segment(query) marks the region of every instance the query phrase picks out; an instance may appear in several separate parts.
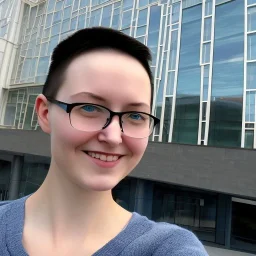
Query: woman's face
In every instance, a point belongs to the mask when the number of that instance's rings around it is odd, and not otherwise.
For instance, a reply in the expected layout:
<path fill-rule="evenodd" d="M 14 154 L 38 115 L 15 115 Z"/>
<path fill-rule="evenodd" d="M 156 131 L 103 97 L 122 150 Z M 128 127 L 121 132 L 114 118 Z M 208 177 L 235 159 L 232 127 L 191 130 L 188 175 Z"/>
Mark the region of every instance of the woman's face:
<path fill-rule="evenodd" d="M 131 172 L 141 159 L 144 153 L 148 143 L 148 138 L 139 139 L 128 137 L 121 132 L 118 116 L 113 117 L 112 121 L 108 127 L 99 131 L 93 132 L 80 131 L 73 128 L 70 123 L 69 116 L 63 109 L 51 103 L 48 112 L 49 125 L 45 130 L 43 125 L 42 129 L 51 134 L 51 148 L 52 158 L 51 169 L 57 172 L 57 175 L 63 175 L 71 182 L 86 190 L 101 191 L 109 190 L 116 186 L 119 182 Z M 135 59 L 129 56 L 119 52 L 102 50 L 84 54 L 72 61 L 67 70 L 64 83 L 60 88 L 56 98 L 57 100 L 69 103 L 78 103 L 78 102 L 99 104 L 117 112 L 126 111 L 137 111 L 150 113 L 150 105 L 151 89 L 149 76 L 141 64 Z"/>

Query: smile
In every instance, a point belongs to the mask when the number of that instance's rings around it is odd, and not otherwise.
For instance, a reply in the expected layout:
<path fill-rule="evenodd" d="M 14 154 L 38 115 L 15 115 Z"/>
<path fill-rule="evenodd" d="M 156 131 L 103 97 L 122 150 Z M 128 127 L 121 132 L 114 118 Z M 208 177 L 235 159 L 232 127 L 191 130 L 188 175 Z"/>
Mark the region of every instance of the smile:
<path fill-rule="evenodd" d="M 102 161 L 108 162 L 112 162 L 117 161 L 120 157 L 121 156 L 114 155 L 110 155 L 99 153 L 92 152 L 88 151 L 84 151 L 86 154 L 94 158 L 98 159 Z"/>

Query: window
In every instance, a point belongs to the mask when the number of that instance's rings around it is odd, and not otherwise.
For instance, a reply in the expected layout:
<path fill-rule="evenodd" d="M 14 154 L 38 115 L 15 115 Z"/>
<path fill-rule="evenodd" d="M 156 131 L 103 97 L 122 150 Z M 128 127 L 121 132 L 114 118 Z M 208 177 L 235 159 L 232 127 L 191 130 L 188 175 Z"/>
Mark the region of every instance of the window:
<path fill-rule="evenodd" d="M 202 100 L 205 101 L 207 101 L 208 97 L 208 90 L 209 84 L 208 86 L 209 80 L 209 65 L 205 65 L 204 68 L 203 86 L 203 96 Z"/>
<path fill-rule="evenodd" d="M 55 0 L 49 0 L 48 3 L 47 13 L 48 12 L 50 12 L 54 10 L 55 2 Z"/>
<path fill-rule="evenodd" d="M 54 13 L 53 20 L 53 24 L 57 23 L 61 21 L 62 11 L 57 11 L 59 12 Z"/>
<path fill-rule="evenodd" d="M 81 29 L 85 28 L 85 14 L 81 15 L 80 15 L 78 19 L 78 28 L 76 29 Z"/>
<path fill-rule="evenodd" d="M 247 89 L 256 89 L 256 62 L 252 62 L 254 63 L 247 63 Z"/>
<path fill-rule="evenodd" d="M 212 19 L 211 17 L 209 18 L 204 19 L 204 39 L 202 40 L 207 41 L 211 40 L 211 29 L 212 23 Z"/>
<path fill-rule="evenodd" d="M 148 10 L 146 7 L 146 9 L 140 10 L 138 16 L 139 14 L 138 18 L 138 22 L 137 26 L 142 26 L 147 24 L 147 20 Z"/>
<path fill-rule="evenodd" d="M 89 0 L 80 0 L 80 9 L 87 6 L 88 4 L 89 6 Z"/>
<path fill-rule="evenodd" d="M 256 7 L 250 7 L 252 8 L 248 8 L 248 31 L 255 31 L 256 29 Z"/>
<path fill-rule="evenodd" d="M 53 36 L 59 34 L 61 25 L 61 23 L 57 23 L 59 24 L 55 24 L 52 28 L 51 36 L 52 35 Z"/>
<path fill-rule="evenodd" d="M 171 71 L 169 72 L 168 73 L 168 77 L 167 84 L 166 95 L 173 95 L 173 91 L 175 79 L 175 71 Z"/>
<path fill-rule="evenodd" d="M 254 4 L 256 4 L 256 0 L 247 0 L 247 4 L 249 5 Z"/>
<path fill-rule="evenodd" d="M 46 28 L 51 26 L 52 20 L 52 18 L 53 14 L 51 13 L 52 14 L 48 14 L 46 18 L 46 22 L 45 26 Z"/>
<path fill-rule="evenodd" d="M 252 130 L 246 130 L 245 133 L 245 143 L 244 147 L 247 148 L 252 149 L 254 144 L 254 131 Z"/>
<path fill-rule="evenodd" d="M 162 141 L 164 142 L 168 142 L 169 135 L 170 129 L 171 116 L 172 110 L 172 97 L 166 97 L 165 100 L 165 111 L 164 115 L 163 130 L 163 137 Z"/>
<path fill-rule="evenodd" d="M 49 44 L 48 53 L 48 55 L 52 55 L 50 54 L 52 53 L 54 48 L 57 46 L 59 38 L 58 34 L 57 36 L 55 36 L 51 37 Z"/>
<path fill-rule="evenodd" d="M 172 16 L 171 23 L 173 24 L 178 22 L 179 21 L 180 11 L 180 3 L 176 3 L 172 5 Z"/>
<path fill-rule="evenodd" d="M 38 69 L 37 73 L 38 75 L 42 75 L 47 74 L 49 63 L 49 56 L 45 57 L 41 57 L 39 60 Z"/>
<path fill-rule="evenodd" d="M 256 60 L 256 33 L 254 34 L 252 34 L 248 35 L 248 47 L 247 45 L 248 49 L 248 60 Z"/>
<path fill-rule="evenodd" d="M 64 0 L 57 2 L 55 7 L 55 11 L 58 11 L 62 9 L 63 7 L 63 2 Z"/>
<path fill-rule="evenodd" d="M 255 92 L 247 92 L 246 95 L 246 108 L 245 121 L 248 122 L 254 122 L 255 120 Z"/>
<path fill-rule="evenodd" d="M 71 13 L 72 8 L 70 7 L 64 9 L 64 13 L 63 20 L 68 19 L 70 19 Z"/>
<path fill-rule="evenodd" d="M 123 12 L 122 21 L 122 29 L 130 27 L 131 23 L 132 10 L 131 12 L 131 10 L 129 11 Z"/>
<path fill-rule="evenodd" d="M 205 3 L 205 16 L 211 15 L 212 13 L 212 0 L 206 0 Z"/>
<path fill-rule="evenodd" d="M 203 46 L 202 59 L 202 63 L 209 63 L 210 61 L 210 43 L 204 43 Z"/>

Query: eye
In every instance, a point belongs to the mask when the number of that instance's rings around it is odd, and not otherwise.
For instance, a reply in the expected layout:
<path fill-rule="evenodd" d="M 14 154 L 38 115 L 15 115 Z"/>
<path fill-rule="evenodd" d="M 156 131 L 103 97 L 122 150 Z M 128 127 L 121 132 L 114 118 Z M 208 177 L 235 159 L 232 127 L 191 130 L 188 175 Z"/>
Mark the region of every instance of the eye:
<path fill-rule="evenodd" d="M 81 108 L 85 111 L 88 112 L 93 112 L 97 110 L 97 107 L 93 105 L 85 105 Z"/>
<path fill-rule="evenodd" d="M 143 119 L 142 115 L 138 113 L 132 113 L 128 116 L 132 119 L 135 120 L 139 120 Z"/>

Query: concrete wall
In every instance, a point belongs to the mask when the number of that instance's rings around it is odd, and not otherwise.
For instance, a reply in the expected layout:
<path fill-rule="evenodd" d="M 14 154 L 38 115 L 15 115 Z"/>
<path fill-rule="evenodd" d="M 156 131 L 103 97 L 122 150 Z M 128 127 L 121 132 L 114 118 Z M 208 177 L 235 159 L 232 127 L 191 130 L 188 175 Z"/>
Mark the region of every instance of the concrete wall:
<path fill-rule="evenodd" d="M 256 150 L 221 148 L 174 144 L 150 142 L 146 152 L 141 162 L 136 169 L 132 172 L 130 176 L 174 184 L 224 193 L 236 196 L 241 196 L 250 199 L 256 199 L 256 188 L 255 184 L 256 178 L 255 164 L 256 160 Z M 0 129 L 0 151 L 5 152 L 9 152 L 13 154 L 27 154 L 50 157 L 50 137 L 42 132 L 34 131 Z"/>

